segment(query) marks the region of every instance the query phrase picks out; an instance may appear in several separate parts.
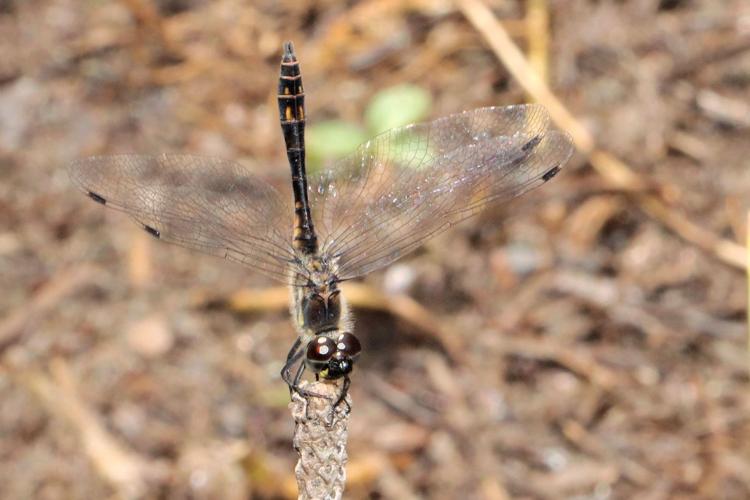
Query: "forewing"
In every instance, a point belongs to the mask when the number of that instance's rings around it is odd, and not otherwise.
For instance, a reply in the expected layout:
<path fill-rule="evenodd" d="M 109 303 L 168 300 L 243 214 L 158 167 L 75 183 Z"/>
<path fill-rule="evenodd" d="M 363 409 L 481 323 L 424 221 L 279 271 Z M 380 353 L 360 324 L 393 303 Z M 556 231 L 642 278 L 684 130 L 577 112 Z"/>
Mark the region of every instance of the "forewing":
<path fill-rule="evenodd" d="M 162 240 L 241 263 L 285 283 L 291 281 L 289 263 L 294 260 L 294 252 L 291 246 L 291 210 L 271 185 L 250 173 L 239 164 L 219 159 L 171 154 L 154 156 L 134 155 L 103 156 L 86 158 L 72 162 L 68 168 L 72 180 L 96 201 L 129 214 L 151 234 Z"/>
<path fill-rule="evenodd" d="M 428 123 L 409 126 L 387 132 L 360 146 L 353 154 L 338 162 L 330 169 L 311 179 L 311 203 L 324 254 L 338 259 L 340 279 L 347 279 L 363 275 L 388 264 L 416 248 L 426 240 L 492 204 L 502 204 L 551 179 L 574 152 L 571 140 L 566 134 L 550 129 L 547 111 L 541 105 L 519 105 L 504 107 L 484 108 L 453 115 Z"/>

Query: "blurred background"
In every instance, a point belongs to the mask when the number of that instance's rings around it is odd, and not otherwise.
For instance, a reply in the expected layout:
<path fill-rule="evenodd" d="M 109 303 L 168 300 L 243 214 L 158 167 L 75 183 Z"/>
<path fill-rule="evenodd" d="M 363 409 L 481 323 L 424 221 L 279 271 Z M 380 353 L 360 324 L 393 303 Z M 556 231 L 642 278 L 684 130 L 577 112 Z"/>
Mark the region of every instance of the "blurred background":
<path fill-rule="evenodd" d="M 556 180 L 507 207 L 487 211 L 425 245 L 407 259 L 349 288 L 365 353 L 353 376 L 347 498 L 574 498 L 750 498 L 750 389 L 746 343 L 747 282 L 744 274 L 750 186 L 750 5 L 744 0 L 463 0 L 265 1 L 215 0 L 0 0 L 0 499 L 177 498 L 296 498 L 288 391 L 277 375 L 294 335 L 284 289 L 235 264 L 148 240 L 126 216 L 97 207 L 70 184 L 63 166 L 74 158 L 96 154 L 175 151 L 236 159 L 252 170 L 284 183 L 288 173 L 275 102 L 281 43 L 292 39 L 303 67 L 312 164 L 343 154 L 384 126 L 492 105 L 542 100 L 580 149 Z"/>

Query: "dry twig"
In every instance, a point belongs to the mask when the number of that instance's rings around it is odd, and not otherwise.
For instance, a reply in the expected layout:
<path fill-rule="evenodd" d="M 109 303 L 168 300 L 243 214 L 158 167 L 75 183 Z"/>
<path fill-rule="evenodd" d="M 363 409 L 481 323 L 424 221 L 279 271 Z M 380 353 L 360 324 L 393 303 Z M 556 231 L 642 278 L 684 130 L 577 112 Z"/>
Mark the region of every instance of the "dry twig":
<path fill-rule="evenodd" d="M 0 322 L 0 352 L 1 352 L 20 340 L 30 323 L 36 320 L 37 321 L 66 297 L 81 287 L 94 281 L 96 270 L 88 266 L 81 266 L 62 271 L 53 277 L 21 307 L 14 311 Z"/>
<path fill-rule="evenodd" d="M 547 0 L 526 0 L 526 23 L 528 38 L 528 55 L 529 62 L 539 76 L 542 81 L 548 82 L 549 38 L 549 8 Z"/>
<path fill-rule="evenodd" d="M 594 137 L 570 112 L 537 74 L 491 10 L 479 0 L 457 0 L 458 7 L 473 26 L 484 38 L 511 75 L 515 78 L 528 94 L 547 108 L 553 121 L 571 135 L 578 150 L 587 155 L 591 164 L 598 173 L 618 189 L 632 193 L 642 210 L 663 224 L 682 238 L 714 256 L 723 262 L 740 269 L 745 269 L 745 248 L 733 241 L 724 239 L 699 226 L 669 207 L 657 196 L 647 193 L 647 184 L 626 164 L 606 151 L 597 149 Z"/>
<path fill-rule="evenodd" d="M 141 457 L 129 449 L 108 432 L 94 411 L 86 405 L 79 395 L 76 382 L 66 362 L 62 359 L 52 360 L 50 367 L 53 378 L 49 377 L 40 371 L 33 370 L 17 373 L 16 378 L 32 392 L 45 407 L 51 415 L 62 417 L 75 431 L 79 436 L 85 452 L 101 478 L 115 490 L 120 498 L 140 498 L 146 493 L 148 481 L 164 475 L 164 469 L 156 464 Z"/>

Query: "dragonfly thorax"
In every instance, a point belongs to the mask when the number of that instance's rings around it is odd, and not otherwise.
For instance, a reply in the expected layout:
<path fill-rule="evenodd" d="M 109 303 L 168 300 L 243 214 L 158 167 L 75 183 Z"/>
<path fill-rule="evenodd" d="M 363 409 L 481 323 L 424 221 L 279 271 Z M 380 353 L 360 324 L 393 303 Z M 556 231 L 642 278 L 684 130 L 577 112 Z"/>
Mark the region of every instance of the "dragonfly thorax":
<path fill-rule="evenodd" d="M 359 342 L 351 333 L 352 325 L 347 305 L 336 280 L 325 281 L 310 280 L 307 285 L 292 287 L 292 314 L 295 319 L 301 345 L 306 346 L 304 364 L 318 376 L 327 379 L 336 379 L 348 376 L 352 369 L 361 349 Z"/>
<path fill-rule="evenodd" d="M 295 284 L 292 288 L 292 301 L 291 306 L 292 314 L 301 337 L 308 339 L 326 332 L 343 331 L 350 327 L 348 308 L 339 288 L 339 282 L 330 265 L 325 261 L 311 255 L 300 262 L 300 268 L 296 275 Z"/>

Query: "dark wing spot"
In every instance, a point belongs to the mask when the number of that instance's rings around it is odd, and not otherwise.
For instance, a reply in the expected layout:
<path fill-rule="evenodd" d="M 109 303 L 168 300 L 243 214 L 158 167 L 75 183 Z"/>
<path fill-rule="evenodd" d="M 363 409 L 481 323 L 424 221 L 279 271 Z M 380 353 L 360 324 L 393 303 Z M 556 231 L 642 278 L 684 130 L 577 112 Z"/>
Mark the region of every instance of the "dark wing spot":
<path fill-rule="evenodd" d="M 514 168 L 518 167 L 524 164 L 528 160 L 531 155 L 531 151 L 522 150 L 518 155 L 518 156 L 509 163 L 509 167 Z"/>
<path fill-rule="evenodd" d="M 143 227 L 146 231 L 147 232 L 157 239 L 160 238 L 160 231 L 152 227 L 147 225 L 143 225 Z"/>
<path fill-rule="evenodd" d="M 550 180 L 552 178 L 561 170 L 560 166 L 555 166 L 544 174 L 542 178 L 545 182 Z"/>
<path fill-rule="evenodd" d="M 105 198 L 93 192 L 90 191 L 86 194 L 94 201 L 103 205 L 106 205 L 107 202 Z"/>
<path fill-rule="evenodd" d="M 542 139 L 542 135 L 536 135 L 535 137 L 530 140 L 521 147 L 522 151 L 527 152 L 527 153 L 532 150 L 540 143 Z"/>

